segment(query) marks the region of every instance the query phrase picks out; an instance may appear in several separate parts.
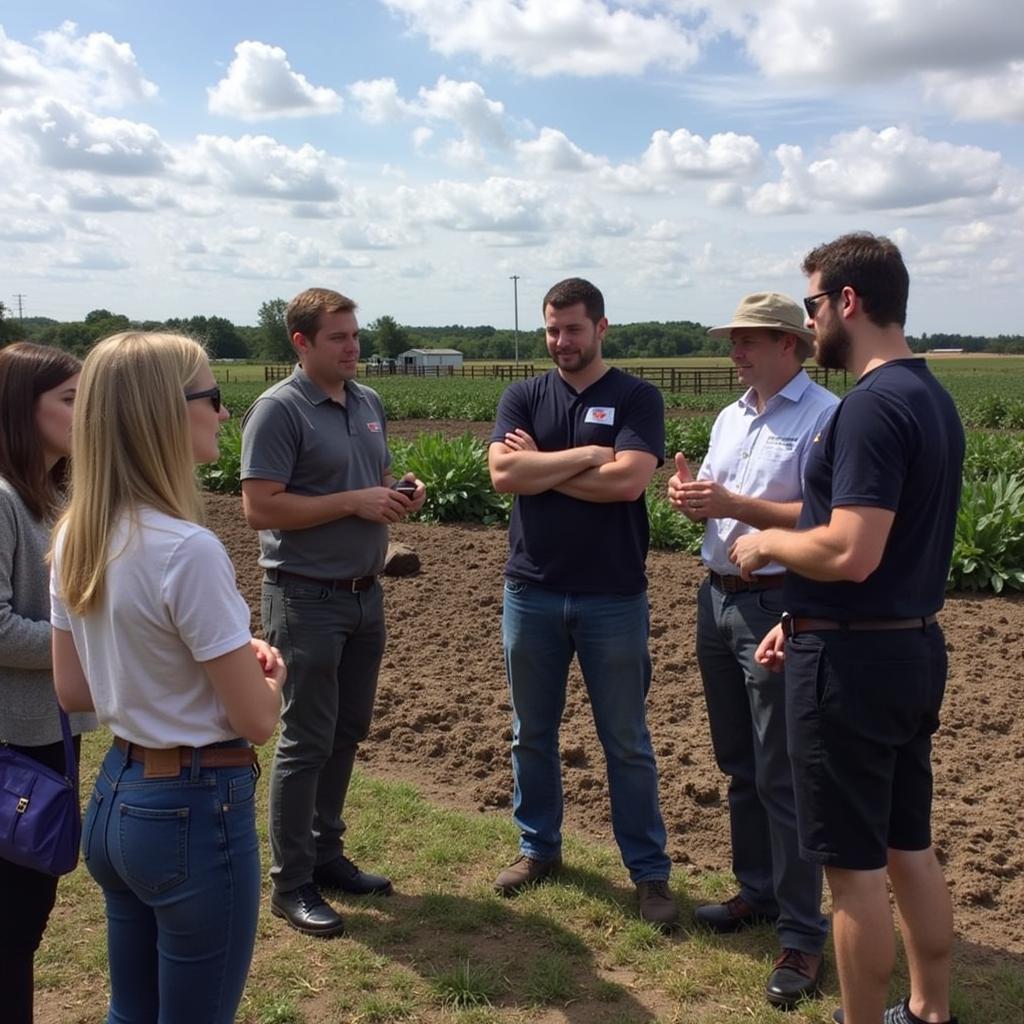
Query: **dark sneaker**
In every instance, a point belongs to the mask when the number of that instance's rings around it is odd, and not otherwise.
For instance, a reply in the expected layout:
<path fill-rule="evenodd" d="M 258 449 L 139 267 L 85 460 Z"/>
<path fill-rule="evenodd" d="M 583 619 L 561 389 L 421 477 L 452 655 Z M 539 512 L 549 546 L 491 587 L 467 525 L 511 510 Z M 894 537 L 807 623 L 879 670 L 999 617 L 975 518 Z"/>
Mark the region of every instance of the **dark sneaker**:
<path fill-rule="evenodd" d="M 694 915 L 697 923 L 719 933 L 731 933 L 750 926 L 763 923 L 774 923 L 777 919 L 777 914 L 758 911 L 752 907 L 738 894 L 724 903 L 706 905 L 696 908 Z"/>
<path fill-rule="evenodd" d="M 924 1020 L 911 1012 L 909 1008 L 909 996 L 898 1003 L 886 1009 L 883 1018 L 883 1024 L 928 1024 Z M 844 1010 L 840 1007 L 834 1011 L 832 1017 L 836 1024 L 845 1024 Z M 958 1024 L 958 1019 L 953 1015 L 943 1024 Z"/>
<path fill-rule="evenodd" d="M 284 919 L 289 926 L 304 934 L 327 938 L 341 935 L 344 931 L 344 924 L 341 917 L 322 897 L 317 887 L 311 882 L 295 889 L 282 892 L 275 891 L 271 897 L 270 909 L 273 915 Z"/>
<path fill-rule="evenodd" d="M 767 983 L 765 991 L 768 1002 L 777 1007 L 787 1010 L 794 1009 L 801 1000 L 815 998 L 821 996 L 820 985 L 824 968 L 824 957 L 794 949 L 784 949 L 776 960 Z"/>
<path fill-rule="evenodd" d="M 313 877 L 314 883 L 322 888 L 339 890 L 352 895 L 391 895 L 393 889 L 391 881 L 386 877 L 362 871 L 350 860 L 343 855 L 332 861 L 314 868 Z"/>
<path fill-rule="evenodd" d="M 636 887 L 640 918 L 666 931 L 671 930 L 677 925 L 679 917 L 679 909 L 670 891 L 667 880 L 658 879 L 639 882 Z"/>
<path fill-rule="evenodd" d="M 538 882 L 555 874 L 561 867 L 561 857 L 548 860 L 538 860 L 521 853 L 514 861 L 497 876 L 494 883 L 494 889 L 503 896 L 513 896 L 527 886 Z"/>

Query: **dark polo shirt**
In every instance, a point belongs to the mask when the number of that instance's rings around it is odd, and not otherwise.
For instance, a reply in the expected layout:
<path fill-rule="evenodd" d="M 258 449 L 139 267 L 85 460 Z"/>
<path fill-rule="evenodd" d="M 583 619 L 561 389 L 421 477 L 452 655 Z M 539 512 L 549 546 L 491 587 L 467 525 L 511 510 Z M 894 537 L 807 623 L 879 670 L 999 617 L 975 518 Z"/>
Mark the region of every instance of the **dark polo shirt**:
<path fill-rule="evenodd" d="M 645 561 L 649 543 L 649 528 L 644 495 L 631 502 L 595 502 L 582 500 L 551 490 L 534 495 L 516 495 L 509 530 L 510 556 L 505 570 L 508 576 L 566 592 L 631 595 L 646 589 Z M 503 441 L 506 433 L 520 427 L 532 436 L 540 451 L 556 451 L 590 444 L 652 453 L 661 464 L 664 454 L 664 408 L 660 392 L 651 384 L 611 367 L 595 384 L 578 393 L 555 371 L 508 387 L 501 398 L 491 442 Z"/>
<path fill-rule="evenodd" d="M 250 408 L 243 421 L 241 479 L 262 479 L 284 483 L 289 493 L 314 496 L 381 485 L 390 464 L 383 405 L 377 392 L 352 380 L 346 383 L 346 405 L 341 405 L 322 392 L 298 366 L 291 376 L 267 389 Z M 376 574 L 383 570 L 388 542 L 388 526 L 349 516 L 302 530 L 260 530 L 260 566 L 276 568 L 318 579 L 347 579 Z"/>

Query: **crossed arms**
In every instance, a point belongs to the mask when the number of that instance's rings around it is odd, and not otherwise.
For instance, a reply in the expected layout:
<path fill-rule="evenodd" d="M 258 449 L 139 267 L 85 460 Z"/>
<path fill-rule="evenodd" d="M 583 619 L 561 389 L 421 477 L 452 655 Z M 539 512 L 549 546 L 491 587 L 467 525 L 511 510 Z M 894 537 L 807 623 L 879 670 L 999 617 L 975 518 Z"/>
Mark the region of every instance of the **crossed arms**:
<path fill-rule="evenodd" d="M 616 451 L 613 447 L 589 445 L 555 451 L 539 451 L 533 438 L 522 428 L 506 432 L 504 441 L 493 442 L 489 447 L 488 460 L 492 484 L 498 492 L 531 495 L 553 490 L 581 500 L 596 502 L 613 502 L 634 501 L 643 494 L 657 466 L 657 458 L 651 453 L 638 450 Z"/>

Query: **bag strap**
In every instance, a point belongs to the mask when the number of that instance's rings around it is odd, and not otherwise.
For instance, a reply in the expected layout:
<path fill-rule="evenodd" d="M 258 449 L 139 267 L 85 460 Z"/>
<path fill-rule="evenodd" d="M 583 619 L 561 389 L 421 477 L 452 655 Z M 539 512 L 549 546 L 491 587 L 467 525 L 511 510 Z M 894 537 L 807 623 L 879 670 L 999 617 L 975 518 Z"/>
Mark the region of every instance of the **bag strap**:
<path fill-rule="evenodd" d="M 75 756 L 69 718 L 67 714 L 62 708 L 58 708 L 60 717 L 63 739 L 65 762 L 65 775 L 71 782 L 77 792 L 79 784 L 77 760 Z"/>

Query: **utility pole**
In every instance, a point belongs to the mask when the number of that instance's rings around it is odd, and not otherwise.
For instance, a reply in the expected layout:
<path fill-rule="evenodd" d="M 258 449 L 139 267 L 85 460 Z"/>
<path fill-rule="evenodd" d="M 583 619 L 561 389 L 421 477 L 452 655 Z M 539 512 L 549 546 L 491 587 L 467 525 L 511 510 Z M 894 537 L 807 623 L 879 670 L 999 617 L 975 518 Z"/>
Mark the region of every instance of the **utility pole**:
<path fill-rule="evenodd" d="M 513 280 L 514 290 L 514 333 L 515 355 L 515 365 L 519 366 L 518 311 L 518 297 L 517 288 L 519 275 L 510 275 L 510 279 Z"/>
<path fill-rule="evenodd" d="M 15 293 L 14 297 L 16 298 L 18 305 L 18 319 L 23 321 L 23 300 L 28 296 L 22 293 Z"/>

